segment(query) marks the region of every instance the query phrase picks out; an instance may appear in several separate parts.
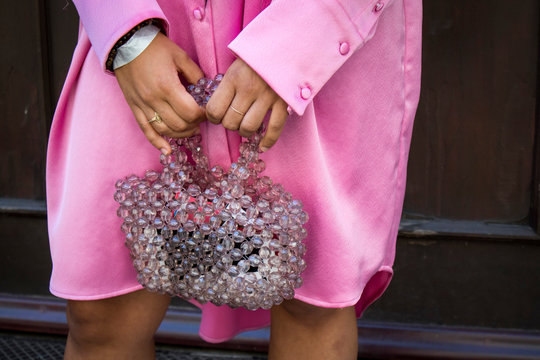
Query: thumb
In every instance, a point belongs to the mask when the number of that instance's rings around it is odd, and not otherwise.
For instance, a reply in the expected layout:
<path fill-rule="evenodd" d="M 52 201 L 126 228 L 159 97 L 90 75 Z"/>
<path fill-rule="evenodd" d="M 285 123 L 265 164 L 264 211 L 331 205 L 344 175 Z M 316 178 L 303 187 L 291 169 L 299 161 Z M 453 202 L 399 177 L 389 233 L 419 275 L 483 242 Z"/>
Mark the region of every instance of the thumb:
<path fill-rule="evenodd" d="M 204 77 L 204 73 L 200 68 L 182 49 L 178 48 L 173 57 L 174 62 L 178 70 L 182 75 L 189 83 L 194 84 L 200 79 Z"/>

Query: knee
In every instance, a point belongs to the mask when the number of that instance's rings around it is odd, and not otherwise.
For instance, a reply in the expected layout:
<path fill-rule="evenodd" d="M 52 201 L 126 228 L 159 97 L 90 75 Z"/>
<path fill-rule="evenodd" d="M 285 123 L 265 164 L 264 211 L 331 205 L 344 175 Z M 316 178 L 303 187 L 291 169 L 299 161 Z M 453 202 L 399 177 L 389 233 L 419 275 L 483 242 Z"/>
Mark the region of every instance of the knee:
<path fill-rule="evenodd" d="M 111 341 L 115 335 L 113 320 L 114 316 L 110 316 L 108 308 L 97 301 L 69 301 L 67 308 L 67 317 L 70 336 L 76 343 L 83 344 L 103 344 Z"/>
<path fill-rule="evenodd" d="M 110 304 L 107 300 L 100 300 L 96 301 L 68 301 L 67 314 L 70 337 L 76 343 L 82 346 L 106 345 L 119 343 L 146 342 L 153 340 L 155 330 L 151 324 L 144 324 L 138 323 L 137 318 L 141 319 L 145 318 L 138 313 L 129 312 L 129 308 L 125 309 L 120 306 Z"/>
<path fill-rule="evenodd" d="M 279 306 L 279 310 L 292 320 L 303 323 L 308 326 L 314 326 L 328 322 L 340 317 L 345 316 L 349 317 L 351 312 L 354 313 L 354 307 L 342 308 L 325 308 L 316 306 L 294 299 L 285 301 Z"/>

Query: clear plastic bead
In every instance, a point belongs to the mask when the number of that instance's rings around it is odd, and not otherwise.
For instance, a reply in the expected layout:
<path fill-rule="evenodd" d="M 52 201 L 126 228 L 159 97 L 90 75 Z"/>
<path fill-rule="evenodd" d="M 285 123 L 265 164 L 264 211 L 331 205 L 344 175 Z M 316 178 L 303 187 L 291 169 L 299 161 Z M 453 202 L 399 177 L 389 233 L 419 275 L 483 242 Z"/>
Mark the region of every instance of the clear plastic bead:
<path fill-rule="evenodd" d="M 294 289 L 302 285 L 301 272 L 307 267 L 303 257 L 307 249 L 302 242 L 308 235 L 303 225 L 310 219 L 303 208 L 302 203 L 267 176 L 259 176 L 265 169 L 265 162 L 259 157 L 258 146 L 264 129 L 262 129 L 240 145 L 240 158 L 226 170 L 217 164 L 211 168 L 201 144 L 202 137 L 198 135 L 184 139 L 169 139 L 172 151 L 171 155 L 160 155 L 160 161 L 163 167 L 160 171 L 147 170 L 142 177 L 131 175 L 116 181 L 113 198 L 118 204 L 117 215 L 123 219 L 121 229 L 126 235 L 125 244 L 129 248 L 137 274 L 137 281 L 151 291 L 193 299 L 203 303 L 209 301 L 217 305 L 227 304 L 232 307 L 243 307 L 253 310 L 259 308 L 268 309 L 294 296 Z M 223 75 L 218 75 L 213 79 L 203 79 L 187 88 L 199 105 L 204 106 L 220 83 Z"/>

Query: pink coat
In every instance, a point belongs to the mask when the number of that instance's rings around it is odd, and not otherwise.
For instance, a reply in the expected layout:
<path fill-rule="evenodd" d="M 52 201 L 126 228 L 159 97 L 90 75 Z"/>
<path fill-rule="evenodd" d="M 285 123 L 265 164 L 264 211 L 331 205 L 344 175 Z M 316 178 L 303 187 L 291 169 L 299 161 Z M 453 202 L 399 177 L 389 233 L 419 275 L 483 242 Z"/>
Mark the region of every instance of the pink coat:
<path fill-rule="evenodd" d="M 159 18 L 166 24 L 169 37 L 183 48 L 200 66 L 207 76 L 225 72 L 236 56 L 243 58 L 294 109 L 277 144 L 263 156 L 267 166 L 265 173 L 303 201 L 309 215 L 306 262 L 308 267 L 304 274 L 304 284 L 296 293 L 297 299 L 322 307 L 356 306 L 358 316 L 385 290 L 392 276 L 396 237 L 402 209 L 408 152 L 420 87 L 421 35 L 421 0 L 236 0 L 187 0 L 129 0 L 101 1 L 75 0 L 82 24 L 78 42 L 51 129 L 47 162 L 47 191 L 49 228 L 53 266 L 50 289 L 53 294 L 64 298 L 85 300 L 107 298 L 140 289 L 123 239 L 113 197 L 115 180 L 131 173 L 140 174 L 150 168 L 159 169 L 158 152 L 144 137 L 126 103 L 114 77 L 104 71 L 105 58 L 116 41 L 138 23 L 149 18 Z M 269 324 L 269 312 L 261 310 L 253 312 L 208 304 L 202 306 L 203 316 L 200 333 L 205 340 L 215 342 L 226 340 L 243 330 Z M 203 141 L 211 163 L 226 166 L 236 159 L 240 140 L 238 135 L 217 125 L 202 124 Z"/>

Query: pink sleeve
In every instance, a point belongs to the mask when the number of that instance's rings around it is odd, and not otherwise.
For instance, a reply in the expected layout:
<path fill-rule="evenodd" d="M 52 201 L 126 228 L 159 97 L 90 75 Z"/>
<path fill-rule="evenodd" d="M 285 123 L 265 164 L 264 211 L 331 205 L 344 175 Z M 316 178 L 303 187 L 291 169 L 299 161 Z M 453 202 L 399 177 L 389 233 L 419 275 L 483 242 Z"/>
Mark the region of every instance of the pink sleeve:
<path fill-rule="evenodd" d="M 113 46 L 123 35 L 127 33 L 138 24 L 148 19 L 156 18 L 161 20 L 166 31 L 168 30 L 168 22 L 160 7 L 155 0 L 74 0 L 78 12 L 83 26 L 98 57 L 104 71 L 107 58 Z"/>
<path fill-rule="evenodd" d="M 245 29 L 229 44 L 229 48 L 239 57 L 252 67 L 292 108 L 297 114 L 302 115 L 308 105 L 316 94 L 347 59 L 373 36 L 379 16 L 383 13 L 385 8 L 391 5 L 391 0 L 274 0 L 268 7 L 249 23 Z"/>

